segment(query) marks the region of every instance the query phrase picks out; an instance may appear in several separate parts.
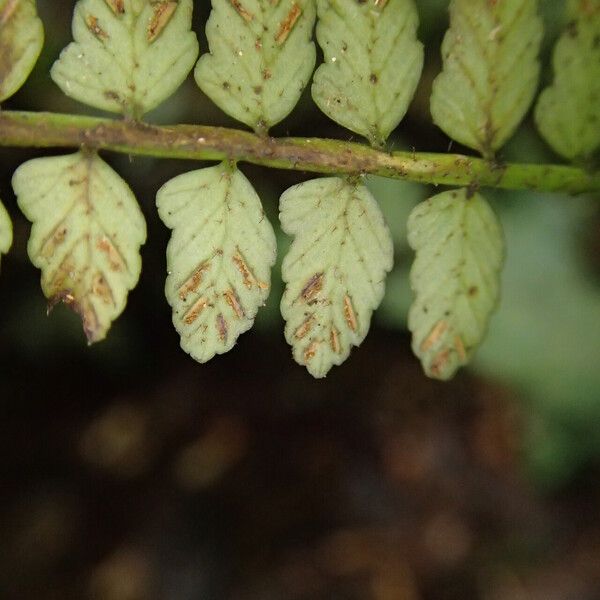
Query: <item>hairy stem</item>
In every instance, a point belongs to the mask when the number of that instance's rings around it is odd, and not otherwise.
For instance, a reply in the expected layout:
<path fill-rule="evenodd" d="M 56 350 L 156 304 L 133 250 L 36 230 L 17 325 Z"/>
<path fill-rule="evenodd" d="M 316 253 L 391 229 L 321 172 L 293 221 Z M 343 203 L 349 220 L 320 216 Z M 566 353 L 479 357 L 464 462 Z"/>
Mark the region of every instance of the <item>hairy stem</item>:
<path fill-rule="evenodd" d="M 600 172 L 591 173 L 577 167 L 557 165 L 519 164 L 500 164 L 466 155 L 400 152 L 386 153 L 361 144 L 320 138 L 278 138 L 264 137 L 245 131 L 210 126 L 190 125 L 157 126 L 138 122 L 42 112 L 0 111 L 0 146 L 25 147 L 90 147 L 135 155 L 198 160 L 219 160 L 228 159 L 277 168 L 332 174 L 370 174 L 431 184 L 537 190 L 576 193 L 600 191 Z"/>

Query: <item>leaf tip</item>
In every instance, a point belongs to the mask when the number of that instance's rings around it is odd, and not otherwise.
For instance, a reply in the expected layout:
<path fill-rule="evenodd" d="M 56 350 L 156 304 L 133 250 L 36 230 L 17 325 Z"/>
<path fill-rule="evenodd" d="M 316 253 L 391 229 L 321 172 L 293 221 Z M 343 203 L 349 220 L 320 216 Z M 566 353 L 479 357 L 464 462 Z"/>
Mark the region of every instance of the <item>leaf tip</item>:
<path fill-rule="evenodd" d="M 47 310 L 47 316 L 51 313 L 57 304 L 62 303 L 64 304 L 81 318 L 84 333 L 86 337 L 88 346 L 94 343 L 102 340 L 106 337 L 107 329 L 100 324 L 95 310 L 90 302 L 79 302 L 71 289 L 63 289 L 48 297 Z"/>

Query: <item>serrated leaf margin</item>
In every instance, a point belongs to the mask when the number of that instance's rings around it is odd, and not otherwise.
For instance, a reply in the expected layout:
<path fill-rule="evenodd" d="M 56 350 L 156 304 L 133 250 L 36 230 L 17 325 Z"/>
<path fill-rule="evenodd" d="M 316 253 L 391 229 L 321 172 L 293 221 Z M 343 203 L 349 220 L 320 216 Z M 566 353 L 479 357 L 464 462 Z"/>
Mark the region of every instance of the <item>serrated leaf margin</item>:
<path fill-rule="evenodd" d="M 165 295 L 172 309 L 173 324 L 180 336 L 182 349 L 203 364 L 216 355 L 228 352 L 234 345 L 240 335 L 251 328 L 258 309 L 266 302 L 270 289 L 270 271 L 276 257 L 276 242 L 273 230 L 262 209 L 259 197 L 250 182 L 238 168 L 226 161 L 218 165 L 186 173 L 169 180 L 157 192 L 157 205 L 161 219 L 173 231 L 167 249 L 167 263 L 168 275 L 165 285 Z"/>
<path fill-rule="evenodd" d="M 490 159 L 515 131 L 533 101 L 538 83 L 540 67 L 537 57 L 543 33 L 542 22 L 536 11 L 536 0 L 504 0 L 500 2 L 485 0 L 450 0 L 450 26 L 442 43 L 443 70 L 433 82 L 430 106 L 433 121 L 451 138 L 477 151 Z M 509 15 L 511 10 L 518 16 L 502 20 L 503 10 Z M 507 36 L 517 49 L 508 49 Z"/>
<path fill-rule="evenodd" d="M 418 85 L 423 65 L 423 46 L 416 36 L 418 16 L 413 0 L 389 0 L 385 2 L 369 0 L 359 7 L 354 0 L 317 0 L 318 16 L 316 35 L 324 54 L 324 60 L 315 73 L 311 90 L 313 99 L 322 111 L 339 124 L 367 138 L 373 146 L 380 147 L 404 117 Z M 402 26 L 389 39 L 392 24 Z M 362 25 L 367 30 L 359 35 Z M 355 52 L 354 45 L 360 48 Z"/>
<path fill-rule="evenodd" d="M 311 37 L 316 15 L 314 0 L 279 0 L 273 3 L 260 0 L 212 0 L 212 10 L 206 26 L 210 52 L 200 57 L 194 72 L 196 82 L 205 94 L 226 113 L 262 134 L 286 117 L 296 105 L 313 72 L 316 60 L 316 49 Z M 225 38 L 225 31 L 230 38 Z"/>
<path fill-rule="evenodd" d="M 316 378 L 324 377 L 333 366 L 342 364 L 350 354 L 352 346 L 359 346 L 367 335 L 372 314 L 383 298 L 386 274 L 393 267 L 393 241 L 378 205 L 365 184 L 336 177 L 328 177 L 311 180 L 291 187 L 282 194 L 280 201 L 280 219 L 283 230 L 294 237 L 292 244 L 282 263 L 282 276 L 286 286 L 281 302 L 281 313 L 286 322 L 285 338 L 292 347 L 294 359 Z"/>
<path fill-rule="evenodd" d="M 485 335 L 490 317 L 497 305 L 500 285 L 500 272 L 504 259 L 504 240 L 500 223 L 483 195 L 465 188 L 439 193 L 420 204 L 412 211 L 408 221 L 408 241 L 416 254 L 410 273 L 410 283 L 415 297 L 408 314 L 408 326 L 412 334 L 412 349 L 421 361 L 426 374 L 430 377 L 445 380 L 450 379 L 460 367 L 466 365 Z"/>
<path fill-rule="evenodd" d="M 51 69 L 51 77 L 66 95 L 96 108 L 136 118 L 155 108 L 178 89 L 193 67 L 199 52 L 198 40 L 191 28 L 193 0 L 157 0 L 124 0 L 120 2 L 105 0 L 78 0 L 74 10 L 72 26 L 74 41 L 65 47 Z M 165 65 L 163 60 L 170 55 L 175 59 Z M 160 66 L 160 72 L 155 71 Z"/>
<path fill-rule="evenodd" d="M 73 154 L 32 159 L 22 164 L 13 175 L 12 184 L 20 209 L 33 224 L 28 244 L 28 252 L 31 262 L 42 271 L 41 284 L 50 310 L 57 302 L 63 302 L 81 316 L 84 331 L 90 344 L 104 339 L 112 323 L 124 311 L 128 293 L 137 283 L 141 269 L 140 247 L 146 240 L 146 224 L 136 199 L 126 182 L 93 151 L 80 151 Z"/>

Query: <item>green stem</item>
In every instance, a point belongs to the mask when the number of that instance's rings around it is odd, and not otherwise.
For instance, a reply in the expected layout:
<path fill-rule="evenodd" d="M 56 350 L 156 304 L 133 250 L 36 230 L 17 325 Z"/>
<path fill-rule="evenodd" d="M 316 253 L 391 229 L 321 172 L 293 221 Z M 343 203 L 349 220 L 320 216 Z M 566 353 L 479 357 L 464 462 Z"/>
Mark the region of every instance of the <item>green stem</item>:
<path fill-rule="evenodd" d="M 600 172 L 591 173 L 574 166 L 526 164 L 498 164 L 482 159 L 463 155 L 401 152 L 386 153 L 361 144 L 320 138 L 270 138 L 239 130 L 199 125 L 159 126 L 130 121 L 41 112 L 0 111 L 0 146 L 25 147 L 88 147 L 136 155 L 199 160 L 219 160 L 228 159 L 283 169 L 290 169 L 329 174 L 370 174 L 437 185 L 470 186 L 576 193 L 600 191 Z"/>

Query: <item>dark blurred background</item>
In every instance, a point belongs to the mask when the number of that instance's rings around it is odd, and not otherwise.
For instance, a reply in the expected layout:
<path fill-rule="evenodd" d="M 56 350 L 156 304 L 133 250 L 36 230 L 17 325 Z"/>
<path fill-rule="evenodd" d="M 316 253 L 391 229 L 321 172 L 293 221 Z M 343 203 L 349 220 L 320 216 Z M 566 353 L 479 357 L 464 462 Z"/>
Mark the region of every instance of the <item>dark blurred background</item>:
<path fill-rule="evenodd" d="M 10 184 L 11 173 L 24 160 L 54 152 L 0 149 L 0 193 L 14 221 L 14 246 L 3 260 L 0 281 L 0 597 L 13 600 L 95 599 L 110 600 L 600 600 L 600 237 L 598 199 L 523 192 L 486 192 L 502 218 L 508 245 L 502 304 L 474 364 L 445 385 L 426 379 L 412 354 L 404 320 L 410 299 L 407 277 L 411 256 L 405 240 L 405 221 L 410 208 L 435 190 L 420 185 L 370 178 L 369 184 L 381 203 L 396 242 L 396 266 L 388 280 L 386 297 L 366 342 L 324 380 L 315 381 L 291 359 L 278 309 L 281 286 L 276 270 L 271 301 L 232 352 L 199 366 L 181 351 L 163 293 L 167 231 L 157 218 L 154 192 L 170 177 L 203 164 L 102 154 L 134 189 L 148 222 L 149 238 L 142 250 L 144 266 L 140 282 L 106 340 L 88 349 L 77 316 L 58 306 L 48 319 L 36 269 L 28 262 L 26 248 L 29 226 L 17 207 Z M 450 141 L 430 122 L 428 102 L 432 79 L 440 69 L 439 47 L 447 22 L 447 0 L 418 0 L 427 60 L 417 96 L 391 143 L 394 148 L 446 152 Z M 27 85 L 2 108 L 94 113 L 64 96 L 48 77 L 49 67 L 70 39 L 71 1 L 37 1 L 47 34 L 44 52 Z M 156 123 L 188 122 L 237 126 L 205 98 L 190 79 L 173 98 L 147 118 Z M 350 136 L 319 113 L 307 93 L 293 114 L 271 133 L 278 135 Z M 276 225 L 278 197 L 285 188 L 312 175 L 242 165 Z M 501 159 L 529 162 L 560 162 L 537 136 L 530 118 L 502 152 Z M 564 24 L 562 0 L 541 0 L 540 8 L 546 23 L 542 84 L 549 82 L 550 48 Z M 210 3 L 196 1 L 195 28 L 206 51 L 203 29 Z M 281 256 L 290 241 L 278 233 Z"/>

